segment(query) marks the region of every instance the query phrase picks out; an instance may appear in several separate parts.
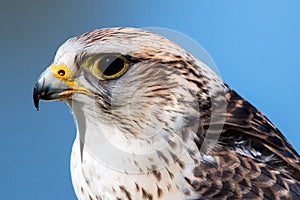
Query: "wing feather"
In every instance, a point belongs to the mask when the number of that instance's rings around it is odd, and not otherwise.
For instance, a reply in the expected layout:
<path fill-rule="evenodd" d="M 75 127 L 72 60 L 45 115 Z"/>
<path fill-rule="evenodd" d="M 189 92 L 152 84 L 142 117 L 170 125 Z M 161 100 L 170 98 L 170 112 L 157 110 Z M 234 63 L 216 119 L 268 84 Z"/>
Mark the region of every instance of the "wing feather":
<path fill-rule="evenodd" d="M 285 199 L 300 199 L 300 170 L 299 155 L 290 144 L 283 135 L 266 117 L 247 101 L 241 97 L 233 90 L 227 86 L 228 90 L 226 94 L 227 110 L 225 114 L 220 111 L 219 115 L 225 116 L 225 121 L 221 135 L 217 143 L 212 151 L 208 152 L 210 156 L 213 156 L 216 162 L 214 164 L 203 161 L 198 164 L 194 169 L 194 174 L 195 178 L 192 180 L 188 179 L 188 183 L 192 186 L 202 199 L 277 199 L 282 197 Z M 213 129 L 207 127 L 218 127 L 222 121 L 216 121 L 204 122 L 204 128 L 200 129 L 198 134 L 199 138 L 195 140 L 200 148 L 203 143 L 203 130 L 207 130 L 206 135 L 215 134 Z"/>

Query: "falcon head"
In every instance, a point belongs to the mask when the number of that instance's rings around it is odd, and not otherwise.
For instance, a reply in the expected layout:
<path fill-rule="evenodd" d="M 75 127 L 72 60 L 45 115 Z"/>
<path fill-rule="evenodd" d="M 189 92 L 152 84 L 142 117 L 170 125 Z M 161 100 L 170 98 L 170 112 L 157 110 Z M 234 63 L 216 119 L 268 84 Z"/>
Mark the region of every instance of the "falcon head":
<path fill-rule="evenodd" d="M 85 143 L 95 143 L 97 137 L 103 141 L 103 137 L 98 135 L 100 133 L 115 146 L 129 152 L 135 152 L 146 153 L 155 151 L 166 144 L 177 143 L 176 141 L 188 141 L 187 137 L 194 139 L 193 134 L 203 128 L 201 124 L 210 119 L 211 115 L 210 110 L 214 103 L 219 99 L 225 87 L 223 82 L 211 69 L 173 42 L 159 35 L 141 29 L 131 28 L 107 28 L 92 31 L 67 40 L 58 50 L 53 62 L 40 77 L 34 88 L 34 103 L 37 110 L 39 106 L 39 100 L 63 100 L 69 105 L 73 112 L 81 139 Z"/>

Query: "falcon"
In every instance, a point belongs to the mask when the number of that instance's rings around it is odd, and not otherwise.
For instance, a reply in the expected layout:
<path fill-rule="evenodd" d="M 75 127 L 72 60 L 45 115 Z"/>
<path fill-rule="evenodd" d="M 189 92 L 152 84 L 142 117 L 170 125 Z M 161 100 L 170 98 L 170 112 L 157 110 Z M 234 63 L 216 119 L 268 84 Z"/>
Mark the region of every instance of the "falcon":
<path fill-rule="evenodd" d="M 40 76 L 34 88 L 33 95 L 34 105 L 38 109 L 40 100 L 61 100 L 67 103 L 71 109 L 77 126 L 77 133 L 72 149 L 70 167 L 74 189 L 78 199 L 113 199 L 142 199 L 146 200 L 163 199 L 300 199 L 300 166 L 299 155 L 282 134 L 264 115 L 227 85 L 209 67 L 169 39 L 145 30 L 133 28 L 105 28 L 88 32 L 68 40 L 58 49 L 54 61 Z"/>

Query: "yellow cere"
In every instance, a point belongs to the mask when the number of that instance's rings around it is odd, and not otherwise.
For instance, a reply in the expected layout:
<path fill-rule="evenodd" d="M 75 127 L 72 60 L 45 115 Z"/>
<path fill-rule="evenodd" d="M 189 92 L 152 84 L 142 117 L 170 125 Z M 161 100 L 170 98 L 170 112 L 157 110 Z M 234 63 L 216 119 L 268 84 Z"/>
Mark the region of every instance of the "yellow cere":
<path fill-rule="evenodd" d="M 68 79 L 70 75 L 70 73 L 66 65 L 65 64 L 61 64 L 55 65 L 57 64 L 53 64 L 49 66 L 50 70 L 52 71 L 53 75 L 59 79 L 63 80 L 70 88 L 73 88 L 74 84 L 73 81 L 69 81 Z"/>
<path fill-rule="evenodd" d="M 76 80 L 71 77 L 70 76 L 70 72 L 65 64 L 53 64 L 49 66 L 49 68 L 55 77 L 59 79 L 65 83 L 69 88 L 69 90 L 64 91 L 64 96 L 68 96 L 75 92 L 78 93 L 80 93 L 88 95 L 93 96 L 93 95 L 89 90 L 85 88 L 81 85 L 76 82 Z"/>
<path fill-rule="evenodd" d="M 67 65 L 61 64 L 57 65 L 53 64 L 51 65 L 49 66 L 51 67 L 49 67 L 52 72 L 54 75 L 55 76 L 60 79 L 65 79 L 69 77 L 69 71 L 67 67 L 65 66 Z"/>

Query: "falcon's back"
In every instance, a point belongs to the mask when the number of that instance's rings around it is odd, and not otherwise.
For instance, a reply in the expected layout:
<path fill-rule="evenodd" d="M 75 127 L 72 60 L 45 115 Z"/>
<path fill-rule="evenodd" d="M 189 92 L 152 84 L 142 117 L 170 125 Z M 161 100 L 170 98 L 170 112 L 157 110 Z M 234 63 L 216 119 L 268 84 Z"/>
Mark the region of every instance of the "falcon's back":
<path fill-rule="evenodd" d="M 218 161 L 213 164 L 202 162 L 194 169 L 196 179 L 189 181 L 201 195 L 201 199 L 300 199 L 300 159 L 298 154 L 281 133 L 266 117 L 248 102 L 227 86 L 229 91 L 225 94 L 227 102 L 227 108 L 224 126 L 218 142 L 217 149 L 212 153 Z M 212 130 L 209 134 L 214 134 Z"/>

